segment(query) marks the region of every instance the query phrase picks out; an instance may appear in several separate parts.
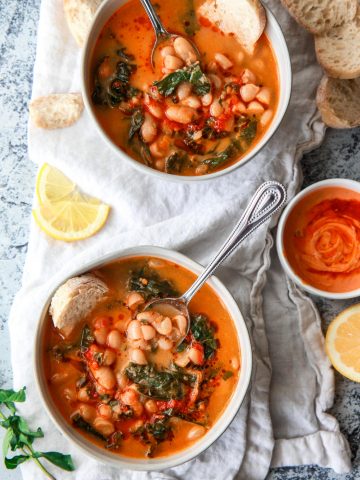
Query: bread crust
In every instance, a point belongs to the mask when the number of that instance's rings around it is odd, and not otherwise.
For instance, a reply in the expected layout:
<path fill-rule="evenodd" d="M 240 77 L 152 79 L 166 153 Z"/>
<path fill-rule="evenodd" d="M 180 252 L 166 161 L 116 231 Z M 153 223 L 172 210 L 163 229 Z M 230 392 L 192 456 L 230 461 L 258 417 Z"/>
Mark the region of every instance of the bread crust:
<path fill-rule="evenodd" d="M 324 123 L 328 126 L 333 128 L 342 129 L 351 128 L 360 126 L 360 79 L 354 80 L 348 80 L 334 79 L 324 76 L 320 83 L 317 91 L 316 102 Z M 347 103 L 350 103 L 353 107 L 353 112 L 348 108 Z M 355 115 L 350 114 L 355 112 Z"/>
<path fill-rule="evenodd" d="M 53 94 L 36 98 L 30 102 L 29 107 L 30 118 L 35 125 L 40 128 L 49 129 L 65 128 L 73 124 L 78 120 L 82 113 L 84 108 L 84 104 L 80 93 L 71 93 L 67 94 Z"/>
<path fill-rule="evenodd" d="M 85 42 L 94 16 L 98 8 L 103 0 L 64 0 L 64 9 L 67 22 L 70 30 L 79 47 L 83 46 Z"/>
<path fill-rule="evenodd" d="M 326 16 L 326 7 L 318 8 L 318 12 L 315 10 L 317 6 L 315 2 L 307 0 L 281 0 L 282 3 L 289 12 L 292 17 L 304 28 L 314 35 L 318 35 L 328 31 L 335 27 L 340 26 L 346 22 L 350 21 L 355 17 L 358 5 L 356 0 L 324 0 L 322 1 L 327 4 L 328 11 L 335 8 L 334 4 L 338 3 L 338 9 L 337 16 L 334 12 L 331 16 L 329 12 Z M 310 2 L 311 4 L 312 12 L 307 11 L 307 7 Z M 339 11 L 340 7 L 342 10 L 341 14 Z"/>
<path fill-rule="evenodd" d="M 70 332 L 78 322 L 85 318 L 95 307 L 101 300 L 105 298 L 109 290 L 106 284 L 99 278 L 92 274 L 86 274 L 81 276 L 71 278 L 58 288 L 52 298 L 49 311 L 51 315 L 55 327 L 65 331 Z"/>

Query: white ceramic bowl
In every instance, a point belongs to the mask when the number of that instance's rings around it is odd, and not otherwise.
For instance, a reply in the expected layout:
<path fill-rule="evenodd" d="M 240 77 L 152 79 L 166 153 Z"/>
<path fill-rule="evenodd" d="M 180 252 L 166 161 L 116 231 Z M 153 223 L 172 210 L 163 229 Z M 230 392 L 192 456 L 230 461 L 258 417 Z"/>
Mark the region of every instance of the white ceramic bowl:
<path fill-rule="evenodd" d="M 192 459 L 209 447 L 225 430 L 231 422 L 239 409 L 249 386 L 252 368 L 252 352 L 248 332 L 242 315 L 235 301 L 227 289 L 214 275 L 208 282 L 221 299 L 229 312 L 234 322 L 238 336 L 241 353 L 241 369 L 238 383 L 229 403 L 221 416 L 215 424 L 203 438 L 189 448 L 165 458 L 143 459 L 135 459 L 112 453 L 93 444 L 68 424 L 57 409 L 52 400 L 48 390 L 42 367 L 42 358 L 41 354 L 45 320 L 51 299 L 57 287 L 68 278 L 102 266 L 117 259 L 144 255 L 157 257 L 172 261 L 197 274 L 202 273 L 203 267 L 180 253 L 158 247 L 148 246 L 132 248 L 109 255 L 94 261 L 75 271 L 68 277 L 61 280 L 58 285 L 53 285 L 42 311 L 37 328 L 34 353 L 35 375 L 37 386 L 45 409 L 52 420 L 65 437 L 84 452 L 99 461 L 120 468 L 136 470 L 160 470 L 176 466 Z"/>
<path fill-rule="evenodd" d="M 348 299 L 360 296 L 360 288 L 352 291 L 337 293 L 321 290 L 303 282 L 301 278 L 295 273 L 284 254 L 283 236 L 287 219 L 297 203 L 311 192 L 324 187 L 340 187 L 360 193 L 360 182 L 346 179 L 328 179 L 316 183 L 306 188 L 297 194 L 289 203 L 282 214 L 278 226 L 276 242 L 278 255 L 283 268 L 288 276 L 298 285 L 303 289 L 312 294 L 332 299 Z"/>
<path fill-rule="evenodd" d="M 291 94 L 292 78 L 291 64 L 288 49 L 281 29 L 274 16 L 268 8 L 264 5 L 267 13 L 267 25 L 265 31 L 270 41 L 278 64 L 279 86 L 279 101 L 277 110 L 271 124 L 262 139 L 244 157 L 234 164 L 224 169 L 209 174 L 196 176 L 185 176 L 169 174 L 156 170 L 141 163 L 135 160 L 128 155 L 115 144 L 102 128 L 97 119 L 95 113 L 91 98 L 90 79 L 90 64 L 95 44 L 98 37 L 104 25 L 115 11 L 117 11 L 127 0 L 106 0 L 99 9 L 95 17 L 91 28 L 83 51 L 81 76 L 82 80 L 82 94 L 86 108 L 93 120 L 100 135 L 105 142 L 118 156 L 120 161 L 124 160 L 129 162 L 136 168 L 144 173 L 150 174 L 160 178 L 176 182 L 202 181 L 218 177 L 226 173 L 230 172 L 243 165 L 257 154 L 267 143 L 279 127 L 287 109 Z"/>

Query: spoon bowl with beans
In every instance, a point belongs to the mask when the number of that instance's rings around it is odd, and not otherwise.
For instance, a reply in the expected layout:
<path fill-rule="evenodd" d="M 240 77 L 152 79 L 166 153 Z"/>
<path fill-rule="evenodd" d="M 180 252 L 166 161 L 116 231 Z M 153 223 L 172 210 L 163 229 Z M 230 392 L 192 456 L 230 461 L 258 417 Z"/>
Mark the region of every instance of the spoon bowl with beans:
<path fill-rule="evenodd" d="M 178 330 L 178 334 L 175 340 L 176 345 L 179 345 L 188 334 L 190 327 L 190 317 L 188 306 L 191 300 L 197 292 L 213 273 L 234 250 L 250 235 L 284 205 L 286 198 L 286 191 L 283 185 L 277 182 L 269 181 L 262 184 L 254 194 L 238 222 L 235 226 L 225 242 L 221 247 L 212 260 L 203 272 L 183 295 L 178 298 L 165 298 L 153 300 L 145 304 L 142 315 L 160 314 L 160 318 L 162 319 L 164 331 L 169 327 L 169 332 L 171 329 L 172 321 L 177 324 Z"/>
<path fill-rule="evenodd" d="M 199 60 L 200 60 L 200 53 L 194 43 L 184 37 L 174 33 L 168 32 L 162 23 L 153 6 L 149 0 L 140 0 L 149 18 L 154 29 L 156 38 L 151 53 L 151 64 L 154 69 L 155 65 L 155 53 L 159 44 L 173 39 L 173 47 L 171 46 L 165 47 L 164 54 L 166 51 L 167 61 L 173 65 L 169 68 L 173 68 L 180 57 L 185 63 L 189 65 Z M 177 53 L 178 57 L 172 55 L 173 50 Z"/>

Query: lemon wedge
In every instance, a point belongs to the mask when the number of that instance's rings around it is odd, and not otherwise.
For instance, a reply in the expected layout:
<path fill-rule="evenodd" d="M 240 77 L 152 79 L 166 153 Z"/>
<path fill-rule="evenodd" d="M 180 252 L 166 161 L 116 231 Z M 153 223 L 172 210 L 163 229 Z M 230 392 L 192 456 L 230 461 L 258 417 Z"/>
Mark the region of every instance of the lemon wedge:
<path fill-rule="evenodd" d="M 87 195 L 80 191 L 76 185 L 59 170 L 44 163 L 37 177 L 36 190 L 39 206 L 33 210 L 33 216 L 40 228 L 53 238 L 69 242 L 84 239 L 93 235 L 101 229 L 106 221 L 110 210 L 109 206 L 95 198 Z"/>
<path fill-rule="evenodd" d="M 325 344 L 327 354 L 332 364 L 336 370 L 349 379 L 360 383 L 360 304 L 356 304 L 342 311 L 331 323 L 327 331 Z"/>

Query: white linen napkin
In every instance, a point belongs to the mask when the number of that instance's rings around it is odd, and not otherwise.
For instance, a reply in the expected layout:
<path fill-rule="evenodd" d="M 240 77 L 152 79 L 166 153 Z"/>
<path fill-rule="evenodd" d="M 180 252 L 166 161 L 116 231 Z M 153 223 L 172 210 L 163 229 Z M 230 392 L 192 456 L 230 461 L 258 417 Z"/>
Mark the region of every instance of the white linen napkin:
<path fill-rule="evenodd" d="M 304 150 L 314 148 L 322 141 L 324 129 L 316 114 L 314 96 L 321 74 L 314 55 L 312 38 L 294 23 L 277 0 L 267 0 L 268 4 L 283 28 L 291 54 L 294 75 L 292 99 L 287 115 L 276 135 L 257 157 L 236 171 L 219 179 L 192 185 L 165 182 L 140 173 L 117 158 L 100 139 L 86 111 L 74 126 L 63 130 L 41 131 L 29 125 L 29 157 L 40 166 L 45 161 L 61 169 L 87 192 L 97 196 L 112 206 L 112 213 L 104 229 L 95 237 L 70 245 L 50 239 L 32 223 L 22 288 L 16 298 L 11 312 L 10 327 L 15 388 L 27 385 L 28 401 L 22 409 L 33 426 L 42 425 L 46 438 L 38 441 L 39 448 L 72 453 L 77 469 L 70 477 L 77 480 L 154 479 L 177 479 L 200 478 L 223 480 L 234 479 L 259 480 L 265 477 L 270 466 L 295 465 L 310 463 L 333 468 L 339 473 L 350 470 L 350 451 L 335 419 L 325 412 L 333 403 L 334 389 L 333 373 L 325 355 L 319 317 L 311 301 L 286 279 L 271 248 L 274 241 L 265 225 L 229 258 L 218 274 L 239 304 L 252 336 L 254 353 L 254 369 L 251 389 L 235 419 L 219 440 L 193 461 L 161 473 L 143 473 L 115 470 L 84 456 L 57 431 L 43 410 L 34 382 L 32 358 L 35 326 L 50 284 L 63 280 L 75 269 L 92 259 L 121 248 L 149 243 L 179 250 L 203 264 L 207 263 L 238 219 L 250 196 L 263 181 L 274 179 L 286 184 L 290 199 L 302 183 L 298 163 Z M 79 51 L 68 30 L 60 0 L 42 0 L 34 77 L 33 96 L 79 90 Z M 39 479 L 39 473 L 34 465 L 28 463 L 21 466 L 24 480 Z M 57 471 L 57 479 L 69 478 L 69 474 Z"/>

